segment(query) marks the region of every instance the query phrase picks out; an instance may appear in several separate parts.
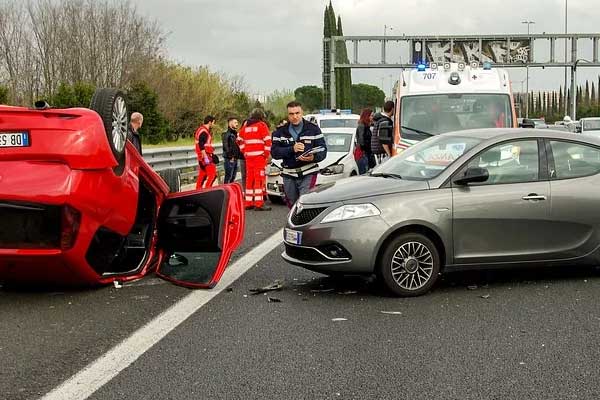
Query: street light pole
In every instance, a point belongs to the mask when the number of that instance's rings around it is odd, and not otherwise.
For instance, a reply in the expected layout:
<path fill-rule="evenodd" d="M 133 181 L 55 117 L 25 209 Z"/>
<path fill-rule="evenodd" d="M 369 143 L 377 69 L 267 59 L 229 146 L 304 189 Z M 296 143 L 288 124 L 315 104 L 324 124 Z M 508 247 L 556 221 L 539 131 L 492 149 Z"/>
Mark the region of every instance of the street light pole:
<path fill-rule="evenodd" d="M 526 87 L 527 91 L 526 98 L 526 118 L 529 118 L 529 64 L 529 59 L 526 68 Z M 527 31 L 528 37 L 530 34 L 530 25 L 536 23 L 533 21 L 523 21 L 520 23 L 525 24 L 527 24 Z"/>

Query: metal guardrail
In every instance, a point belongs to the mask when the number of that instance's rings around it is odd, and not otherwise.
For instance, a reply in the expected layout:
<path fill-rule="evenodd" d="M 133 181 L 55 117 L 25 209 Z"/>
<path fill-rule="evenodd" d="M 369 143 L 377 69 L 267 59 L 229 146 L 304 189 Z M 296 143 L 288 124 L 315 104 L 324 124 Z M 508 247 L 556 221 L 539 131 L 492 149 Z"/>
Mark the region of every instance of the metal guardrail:
<path fill-rule="evenodd" d="M 182 181 L 195 181 L 197 175 L 198 161 L 194 146 L 186 146 L 184 147 L 168 147 L 144 149 L 143 153 L 143 157 L 148 164 L 157 172 L 163 171 L 169 169 L 176 169 L 180 171 Z M 217 165 L 219 176 L 223 173 L 222 150 L 222 144 L 214 144 L 215 152 L 222 161 Z"/>

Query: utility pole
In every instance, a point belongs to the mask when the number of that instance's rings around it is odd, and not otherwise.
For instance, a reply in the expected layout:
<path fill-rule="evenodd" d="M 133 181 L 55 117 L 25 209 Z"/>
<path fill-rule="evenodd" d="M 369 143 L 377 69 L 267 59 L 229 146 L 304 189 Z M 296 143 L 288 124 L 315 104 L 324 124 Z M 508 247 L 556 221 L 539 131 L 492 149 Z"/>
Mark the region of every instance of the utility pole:
<path fill-rule="evenodd" d="M 526 101 L 526 118 L 529 118 L 529 61 L 528 59 L 526 70 L 526 86 L 527 90 Z M 536 23 L 533 21 L 523 21 L 520 23 L 525 24 L 527 24 L 527 31 L 528 37 L 530 34 L 530 25 Z"/>

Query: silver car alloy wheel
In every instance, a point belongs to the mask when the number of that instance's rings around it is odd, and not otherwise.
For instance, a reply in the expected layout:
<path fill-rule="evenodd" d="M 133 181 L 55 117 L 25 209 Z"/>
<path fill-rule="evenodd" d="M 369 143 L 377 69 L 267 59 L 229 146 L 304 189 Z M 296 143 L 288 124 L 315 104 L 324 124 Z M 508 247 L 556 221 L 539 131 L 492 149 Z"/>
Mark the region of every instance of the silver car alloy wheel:
<path fill-rule="evenodd" d="M 403 244 L 397 249 L 392 258 L 391 265 L 392 276 L 396 283 L 402 288 L 411 291 L 417 290 L 423 287 L 430 281 L 433 271 L 434 260 L 431 252 L 427 246 L 419 242 L 410 241 Z"/>
<path fill-rule="evenodd" d="M 127 111 L 124 99 L 120 96 L 115 99 L 113 107 L 112 116 L 112 136 L 113 144 L 115 148 L 118 152 L 122 152 L 124 148 L 126 142 L 127 136 Z"/>

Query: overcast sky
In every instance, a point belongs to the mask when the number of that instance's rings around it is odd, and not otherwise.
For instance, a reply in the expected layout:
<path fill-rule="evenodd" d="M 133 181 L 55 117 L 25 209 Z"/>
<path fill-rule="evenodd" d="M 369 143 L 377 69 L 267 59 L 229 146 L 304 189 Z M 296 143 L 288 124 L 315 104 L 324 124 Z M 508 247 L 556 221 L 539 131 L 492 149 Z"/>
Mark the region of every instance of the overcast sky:
<path fill-rule="evenodd" d="M 170 58 L 189 65 L 206 65 L 216 71 L 243 76 L 251 91 L 265 95 L 276 89 L 292 89 L 305 84 L 321 85 L 323 12 L 328 0 L 163 0 L 134 0 L 142 13 L 158 20 L 169 34 L 167 45 Z M 411 1 L 389 0 L 333 0 L 336 15 L 341 15 L 345 35 L 383 35 L 384 25 L 392 27 L 387 34 L 428 35 L 526 33 L 528 27 L 520 22 L 524 20 L 536 21 L 531 27 L 531 33 L 564 33 L 565 0 L 417 0 Z M 600 0 L 568 0 L 569 33 L 587 33 L 600 32 Z M 564 70 L 530 70 L 530 89 L 534 90 L 558 87 L 564 80 Z M 391 79 L 398 72 L 387 70 L 354 70 L 353 81 L 374 84 L 389 92 Z M 525 75 L 524 70 L 514 69 L 510 71 L 515 90 L 519 90 Z M 371 57 L 371 62 L 378 62 L 377 49 L 361 48 L 361 57 Z M 579 74 L 581 79 L 597 79 L 600 69 L 589 69 Z M 583 58 L 591 57 L 591 50 L 583 45 Z M 547 51 L 536 49 L 536 58 Z M 557 47 L 558 54 L 563 54 L 562 47 Z"/>

